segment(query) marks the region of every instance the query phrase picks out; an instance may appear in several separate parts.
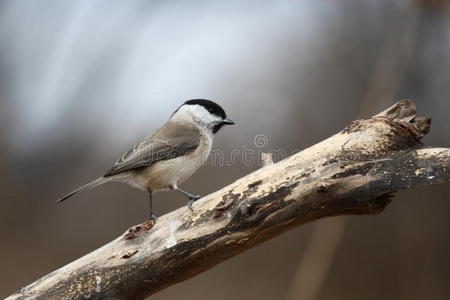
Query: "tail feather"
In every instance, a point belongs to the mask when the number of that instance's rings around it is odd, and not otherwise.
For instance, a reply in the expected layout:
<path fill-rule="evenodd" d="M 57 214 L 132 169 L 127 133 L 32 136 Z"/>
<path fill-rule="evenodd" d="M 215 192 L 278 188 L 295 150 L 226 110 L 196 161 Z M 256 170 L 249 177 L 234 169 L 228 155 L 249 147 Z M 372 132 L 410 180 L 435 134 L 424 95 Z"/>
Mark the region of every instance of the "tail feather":
<path fill-rule="evenodd" d="M 57 201 L 57 202 L 61 202 L 64 201 L 75 194 L 81 191 L 90 189 L 98 186 L 111 181 L 113 179 L 110 177 L 100 177 L 78 188 Z"/>

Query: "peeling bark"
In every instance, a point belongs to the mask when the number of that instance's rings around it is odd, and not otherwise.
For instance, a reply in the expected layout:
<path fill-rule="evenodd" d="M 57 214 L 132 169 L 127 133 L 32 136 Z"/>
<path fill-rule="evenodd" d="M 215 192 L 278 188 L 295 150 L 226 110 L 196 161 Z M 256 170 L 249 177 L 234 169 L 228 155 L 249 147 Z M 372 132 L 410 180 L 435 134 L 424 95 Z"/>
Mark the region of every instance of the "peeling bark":
<path fill-rule="evenodd" d="M 142 299 L 162 289 L 200 273 L 227 259 L 276 236 L 285 231 L 311 221 L 329 216 L 346 215 L 377 214 L 384 210 L 390 202 L 394 192 L 422 185 L 450 182 L 450 148 L 425 148 L 419 140 L 430 130 L 430 119 L 416 117 L 413 103 L 404 99 L 371 119 L 354 121 L 342 131 L 324 141 L 275 164 L 270 164 L 203 198 L 194 204 L 194 213 L 185 206 L 159 218 L 156 223 L 149 221 L 131 228 L 120 237 L 100 248 L 23 288 L 6 299 Z"/>

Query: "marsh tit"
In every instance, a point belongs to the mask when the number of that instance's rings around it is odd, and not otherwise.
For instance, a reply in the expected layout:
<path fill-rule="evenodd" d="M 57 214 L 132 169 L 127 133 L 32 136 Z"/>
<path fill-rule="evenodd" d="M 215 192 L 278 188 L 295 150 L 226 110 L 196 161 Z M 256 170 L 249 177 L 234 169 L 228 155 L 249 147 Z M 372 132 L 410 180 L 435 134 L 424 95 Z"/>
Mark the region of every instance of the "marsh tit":
<path fill-rule="evenodd" d="M 235 123 L 228 118 L 222 107 L 210 100 L 198 99 L 193 99 L 187 101 L 178 108 L 164 125 L 124 154 L 105 175 L 82 186 L 57 201 L 62 202 L 80 191 L 90 189 L 111 181 L 127 183 L 138 189 L 146 190 L 149 196 L 150 212 L 149 216 L 151 220 L 156 218 L 152 210 L 152 193 L 161 190 L 175 190 L 188 197 L 188 206 L 192 210 L 192 203 L 202 197 L 191 194 L 181 189 L 178 185 L 185 181 L 197 171 L 199 167 L 205 163 L 211 150 L 213 137 L 224 125 L 231 125 Z"/>

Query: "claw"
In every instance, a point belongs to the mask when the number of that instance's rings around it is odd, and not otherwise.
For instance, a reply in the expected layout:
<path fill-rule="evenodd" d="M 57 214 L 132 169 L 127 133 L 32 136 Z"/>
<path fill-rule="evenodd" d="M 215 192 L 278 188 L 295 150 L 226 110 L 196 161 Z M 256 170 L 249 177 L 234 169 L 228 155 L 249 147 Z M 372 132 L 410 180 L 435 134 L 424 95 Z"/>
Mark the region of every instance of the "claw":
<path fill-rule="evenodd" d="M 201 198 L 201 196 L 199 195 L 190 195 L 189 198 L 188 203 L 187 201 L 188 206 L 191 211 L 194 211 L 193 206 L 192 206 L 194 202 Z"/>
<path fill-rule="evenodd" d="M 187 203 L 189 208 L 191 211 L 194 211 L 193 206 L 192 207 L 194 200 L 190 199 L 190 201 L 189 199 Z"/>
<path fill-rule="evenodd" d="M 203 196 L 197 195 L 191 195 L 189 198 L 189 200 L 195 201 L 201 198 Z"/>

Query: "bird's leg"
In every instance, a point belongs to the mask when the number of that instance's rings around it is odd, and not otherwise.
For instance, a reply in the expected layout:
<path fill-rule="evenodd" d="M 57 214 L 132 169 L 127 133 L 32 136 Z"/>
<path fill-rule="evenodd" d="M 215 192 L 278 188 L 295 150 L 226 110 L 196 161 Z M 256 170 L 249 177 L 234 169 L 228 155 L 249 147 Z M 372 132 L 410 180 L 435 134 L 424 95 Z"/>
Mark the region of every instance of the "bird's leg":
<path fill-rule="evenodd" d="M 201 196 L 199 195 L 194 195 L 187 192 L 181 189 L 176 186 L 171 186 L 172 189 L 177 191 L 181 193 L 187 197 L 188 198 L 188 202 L 187 203 L 189 208 L 193 211 L 193 207 L 192 206 L 193 202 L 201 198 Z"/>
<path fill-rule="evenodd" d="M 154 220 L 152 221 L 156 220 L 157 217 L 153 214 L 152 207 L 152 190 L 148 189 L 147 189 L 149 196 L 149 220 Z"/>

